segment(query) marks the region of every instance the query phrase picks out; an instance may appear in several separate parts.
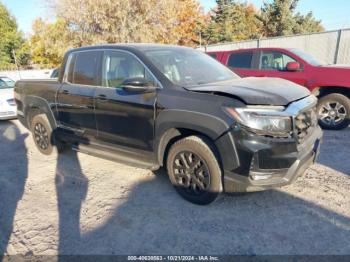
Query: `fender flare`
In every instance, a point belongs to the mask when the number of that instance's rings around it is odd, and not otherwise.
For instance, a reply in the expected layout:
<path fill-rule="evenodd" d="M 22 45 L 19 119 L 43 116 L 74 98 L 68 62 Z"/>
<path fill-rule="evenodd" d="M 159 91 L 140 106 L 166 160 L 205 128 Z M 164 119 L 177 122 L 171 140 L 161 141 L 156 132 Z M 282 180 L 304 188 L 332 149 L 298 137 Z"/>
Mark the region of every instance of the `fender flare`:
<path fill-rule="evenodd" d="M 58 125 L 54 116 L 53 110 L 52 109 L 56 106 L 53 104 L 49 105 L 48 101 L 40 97 L 31 95 L 26 97 L 24 102 L 25 106 L 23 114 L 24 112 L 25 120 L 26 122 L 28 127 L 30 127 L 30 113 L 33 109 L 37 109 L 46 114 L 47 117 L 53 130 L 57 128 Z"/>
<path fill-rule="evenodd" d="M 156 133 L 155 146 L 157 159 L 160 165 L 163 165 L 164 158 L 164 154 L 167 148 L 167 146 L 171 140 L 182 135 L 180 131 L 182 129 L 190 130 L 204 135 L 211 139 L 213 143 L 224 133 L 229 129 L 233 122 L 232 123 L 228 123 L 216 116 L 197 112 L 181 110 L 163 110 L 158 116 L 155 127 Z"/>

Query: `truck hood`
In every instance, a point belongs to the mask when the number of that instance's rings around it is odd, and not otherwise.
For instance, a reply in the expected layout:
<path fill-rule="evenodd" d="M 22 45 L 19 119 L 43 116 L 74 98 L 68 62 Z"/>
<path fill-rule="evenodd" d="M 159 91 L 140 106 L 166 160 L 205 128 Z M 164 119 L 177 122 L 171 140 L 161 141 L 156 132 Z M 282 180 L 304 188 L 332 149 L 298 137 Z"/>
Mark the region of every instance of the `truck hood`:
<path fill-rule="evenodd" d="M 325 68 L 338 69 L 346 69 L 350 70 L 350 65 L 348 64 L 333 64 L 331 65 L 321 66 L 321 68 Z"/>
<path fill-rule="evenodd" d="M 249 105 L 268 105 L 285 106 L 294 101 L 301 99 L 310 95 L 310 92 L 304 87 L 293 83 L 289 81 L 277 78 L 262 78 L 251 77 L 247 78 L 240 78 L 233 80 L 189 87 L 185 89 L 196 92 L 205 92 L 214 93 L 236 97 L 242 100 Z"/>

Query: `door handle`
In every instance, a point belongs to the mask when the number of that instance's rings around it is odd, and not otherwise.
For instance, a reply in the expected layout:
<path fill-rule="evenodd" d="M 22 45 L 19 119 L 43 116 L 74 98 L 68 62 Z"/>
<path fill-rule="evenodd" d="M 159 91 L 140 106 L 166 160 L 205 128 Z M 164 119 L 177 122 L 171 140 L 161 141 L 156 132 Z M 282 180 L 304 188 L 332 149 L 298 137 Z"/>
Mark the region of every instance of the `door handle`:
<path fill-rule="evenodd" d="M 102 101 L 107 101 L 107 99 L 106 95 L 102 94 L 101 94 L 97 96 L 98 99 Z"/>
<path fill-rule="evenodd" d="M 67 95 L 68 93 L 69 95 L 69 91 L 67 90 L 63 90 L 62 93 L 63 94 Z"/>

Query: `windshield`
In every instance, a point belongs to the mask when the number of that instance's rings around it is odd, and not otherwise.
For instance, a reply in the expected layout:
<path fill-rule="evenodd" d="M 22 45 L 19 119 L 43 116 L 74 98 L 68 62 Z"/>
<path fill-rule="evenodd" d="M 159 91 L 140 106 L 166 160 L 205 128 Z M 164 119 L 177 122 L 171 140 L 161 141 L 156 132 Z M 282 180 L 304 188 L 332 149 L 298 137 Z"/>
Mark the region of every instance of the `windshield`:
<path fill-rule="evenodd" d="M 146 55 L 161 72 L 173 83 L 180 86 L 187 87 L 196 85 L 205 84 L 229 80 L 237 78 L 239 77 L 216 60 L 206 54 L 199 51 L 188 49 L 162 49 L 160 50 L 153 50 L 145 51 Z"/>
<path fill-rule="evenodd" d="M 12 79 L 5 77 L 1 77 L 0 80 L 0 89 L 11 88 L 13 88 L 15 84 L 15 80 L 14 82 Z"/>
<path fill-rule="evenodd" d="M 308 63 L 314 66 L 320 66 L 326 64 L 321 61 L 318 60 L 312 56 L 312 55 L 305 52 L 299 49 L 291 49 L 290 51 L 301 58 L 302 59 Z"/>

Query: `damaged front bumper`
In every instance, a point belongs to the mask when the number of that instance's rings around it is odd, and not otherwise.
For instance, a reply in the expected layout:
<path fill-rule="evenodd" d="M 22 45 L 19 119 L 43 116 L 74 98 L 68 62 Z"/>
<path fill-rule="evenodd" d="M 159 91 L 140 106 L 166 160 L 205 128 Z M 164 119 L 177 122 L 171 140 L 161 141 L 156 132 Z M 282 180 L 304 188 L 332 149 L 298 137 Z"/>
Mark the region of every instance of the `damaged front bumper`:
<path fill-rule="evenodd" d="M 224 188 L 225 192 L 245 192 L 260 191 L 276 187 L 287 185 L 293 182 L 298 176 L 303 174 L 307 168 L 315 162 L 320 149 L 320 144 L 322 137 L 322 132 L 319 126 L 316 126 L 312 133 L 302 144 L 298 145 L 295 139 L 283 139 L 262 137 L 258 137 L 246 131 L 242 130 L 230 133 L 236 138 L 235 147 L 239 156 L 239 163 L 238 167 L 232 170 L 224 170 Z"/>

